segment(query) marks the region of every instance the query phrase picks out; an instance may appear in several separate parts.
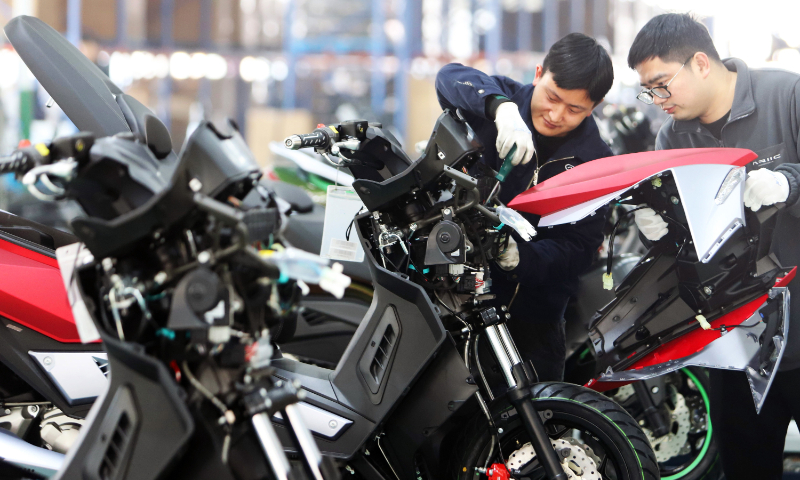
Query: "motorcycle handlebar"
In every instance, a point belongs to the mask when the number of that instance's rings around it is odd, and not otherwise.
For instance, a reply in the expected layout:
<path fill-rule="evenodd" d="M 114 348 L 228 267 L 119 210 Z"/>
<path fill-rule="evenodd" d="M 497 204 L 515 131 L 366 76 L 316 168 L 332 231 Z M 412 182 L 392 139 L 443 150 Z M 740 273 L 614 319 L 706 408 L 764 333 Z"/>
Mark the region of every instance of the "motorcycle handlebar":
<path fill-rule="evenodd" d="M 284 143 L 287 149 L 295 150 L 312 147 L 320 149 L 324 149 L 330 145 L 330 138 L 320 130 L 315 130 L 314 132 L 306 134 L 299 134 L 293 135 L 285 139 Z"/>

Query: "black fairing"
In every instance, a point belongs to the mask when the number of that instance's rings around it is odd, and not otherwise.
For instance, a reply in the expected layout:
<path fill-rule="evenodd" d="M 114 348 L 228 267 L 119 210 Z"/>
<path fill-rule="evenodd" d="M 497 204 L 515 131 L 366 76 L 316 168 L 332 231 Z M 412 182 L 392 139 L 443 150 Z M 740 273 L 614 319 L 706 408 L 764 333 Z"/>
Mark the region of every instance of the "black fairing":
<path fill-rule="evenodd" d="M 747 210 L 747 226 L 737 231 L 724 243 L 720 249 L 708 263 L 703 263 L 697 260 L 694 250 L 690 249 L 687 255 L 680 258 L 677 263 L 681 297 L 697 311 L 709 312 L 738 301 L 743 298 L 761 294 L 773 284 L 780 266 L 775 258 L 769 256 L 770 243 L 777 218 L 777 208 L 766 208 L 754 213 Z"/>
<path fill-rule="evenodd" d="M 159 167 L 159 161 L 146 146 L 129 135 L 98 139 L 91 150 L 89 162 L 83 167 L 79 176 L 70 187 L 70 193 L 76 199 L 87 214 L 100 219 L 109 220 L 122 216 L 140 207 L 167 187 L 169 178 L 165 178 Z"/>
<path fill-rule="evenodd" d="M 126 94 L 121 94 L 115 97 L 126 120 L 132 131 L 142 142 L 146 144 L 158 159 L 165 159 L 172 151 L 172 141 L 168 130 L 164 124 L 156 117 L 154 113 L 134 98 Z"/>
<path fill-rule="evenodd" d="M 84 440 L 75 446 L 74 457 L 83 461 L 68 462 L 57 478 L 64 479 L 106 480 L 124 478 L 128 480 L 163 478 L 176 478 L 169 474 L 185 449 L 195 429 L 195 423 L 182 398 L 183 393 L 175 382 L 173 374 L 158 360 L 144 353 L 137 345 L 127 345 L 102 333 L 103 344 L 108 354 L 109 365 L 113 373 L 110 377 L 109 390 L 99 400 L 93 421 L 87 425 Z"/>
<path fill-rule="evenodd" d="M 401 171 L 393 171 L 392 164 L 395 169 L 403 163 L 399 161 L 391 162 L 385 159 L 399 156 L 396 150 L 388 148 L 389 142 L 382 137 L 367 138 L 365 146 L 363 141 L 359 153 L 373 151 L 372 142 L 377 143 L 377 151 L 373 163 L 377 164 L 382 160 L 389 170 L 389 179 L 382 180 L 376 167 L 371 173 L 367 167 L 350 168 L 357 180 L 352 184 L 367 208 L 371 211 L 381 210 L 392 204 L 404 195 L 416 190 L 438 191 L 444 186 L 443 173 L 445 166 L 457 169 L 464 167 L 469 168 L 483 148 L 469 125 L 453 116 L 449 111 L 445 111 L 437 120 L 432 135 L 422 156 Z"/>
<path fill-rule="evenodd" d="M 199 180 L 202 185 L 200 192 L 213 198 L 224 199 L 231 195 L 242 198 L 248 193 L 260 175 L 260 169 L 242 136 L 230 121 L 219 125 L 204 120 L 196 129 L 187 141 L 180 155 L 182 166 L 187 169 L 190 177 Z"/>
<path fill-rule="evenodd" d="M 4 28 L 7 37 L 27 66 L 49 94 L 80 131 L 93 132 L 97 137 L 131 131 L 121 110 L 114 97 L 123 92 L 95 65 L 61 35 L 42 21 L 36 18 L 27 16 L 18 16 L 11 20 Z"/>

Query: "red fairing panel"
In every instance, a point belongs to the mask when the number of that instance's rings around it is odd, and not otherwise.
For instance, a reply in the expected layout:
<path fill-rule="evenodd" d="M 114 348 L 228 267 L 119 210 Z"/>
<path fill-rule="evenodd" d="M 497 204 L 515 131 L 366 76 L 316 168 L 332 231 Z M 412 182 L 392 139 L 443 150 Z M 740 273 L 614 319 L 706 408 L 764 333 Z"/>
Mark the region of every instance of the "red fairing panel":
<path fill-rule="evenodd" d="M 0 239 L 0 306 L 0 315 L 60 342 L 79 344 L 80 340 L 68 301 L 66 292 L 56 260 Z"/>
<path fill-rule="evenodd" d="M 743 166 L 758 156 L 751 151 L 744 149 L 722 148 L 708 148 L 706 149 L 680 149 L 637 153 L 599 159 L 585 163 L 555 176 L 519 195 L 510 202 L 508 206 L 517 210 L 544 216 L 630 187 L 644 179 L 670 168 L 696 164 L 717 164 Z"/>

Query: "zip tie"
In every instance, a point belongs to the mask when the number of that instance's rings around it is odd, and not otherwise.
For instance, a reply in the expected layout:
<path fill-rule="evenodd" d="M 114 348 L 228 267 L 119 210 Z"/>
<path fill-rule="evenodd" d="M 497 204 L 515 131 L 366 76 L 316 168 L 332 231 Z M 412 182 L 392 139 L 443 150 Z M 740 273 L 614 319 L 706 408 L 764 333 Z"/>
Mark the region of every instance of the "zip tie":
<path fill-rule="evenodd" d="M 696 315 L 695 318 L 703 329 L 708 331 L 711 327 L 711 326 L 705 317 L 701 314 L 700 315 Z"/>
<path fill-rule="evenodd" d="M 602 276 L 603 288 L 606 290 L 613 290 L 614 286 L 613 277 L 611 272 L 607 273 L 604 273 Z"/>

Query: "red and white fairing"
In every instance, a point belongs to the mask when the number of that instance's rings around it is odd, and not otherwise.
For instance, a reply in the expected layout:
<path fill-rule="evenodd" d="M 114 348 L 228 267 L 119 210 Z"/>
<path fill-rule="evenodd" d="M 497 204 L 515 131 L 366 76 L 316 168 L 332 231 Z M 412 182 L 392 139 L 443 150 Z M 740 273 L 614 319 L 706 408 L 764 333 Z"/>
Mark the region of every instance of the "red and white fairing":
<path fill-rule="evenodd" d="M 700 262 L 707 263 L 732 234 L 746 225 L 743 203 L 745 166 L 758 157 L 750 150 L 717 148 L 672 150 L 641 153 L 605 158 L 586 163 L 556 176 L 519 195 L 509 203 L 509 207 L 540 216 L 539 229 L 580 221 L 610 202 L 625 199 L 635 189 L 656 186 L 662 173 L 669 172 L 675 180 L 686 217 L 693 247 Z M 586 385 L 602 392 L 631 382 L 661 375 L 690 365 L 744 371 L 748 376 L 757 412 L 761 408 L 783 354 L 788 333 L 789 303 L 788 284 L 796 273 L 792 271 L 780 279 L 768 293 L 712 321 L 711 327 L 758 324 L 755 328 L 735 328 L 725 332 L 697 329 L 662 345 L 622 371 L 614 372 L 610 368 Z M 777 297 L 781 305 L 781 323 L 778 334 L 772 337 L 777 355 L 768 375 L 758 371 L 759 337 L 766 327 L 758 315 L 769 299 Z M 620 325 L 621 330 L 630 325 Z"/>

